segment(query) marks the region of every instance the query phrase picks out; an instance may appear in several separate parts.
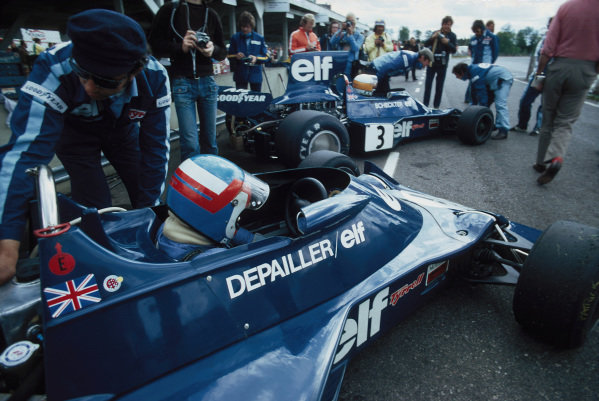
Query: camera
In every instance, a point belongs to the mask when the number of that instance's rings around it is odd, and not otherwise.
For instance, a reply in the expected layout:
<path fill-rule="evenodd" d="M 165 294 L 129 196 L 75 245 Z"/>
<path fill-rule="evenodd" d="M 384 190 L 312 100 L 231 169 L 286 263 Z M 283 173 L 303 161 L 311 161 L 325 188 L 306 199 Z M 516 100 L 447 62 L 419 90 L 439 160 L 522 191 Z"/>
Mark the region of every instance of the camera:
<path fill-rule="evenodd" d="M 350 20 L 346 20 L 343 24 L 343 29 L 346 30 L 353 25 L 353 22 Z"/>
<path fill-rule="evenodd" d="M 378 41 L 379 40 L 382 42 L 386 41 L 385 40 L 383 36 L 378 37 Z"/>
<path fill-rule="evenodd" d="M 203 49 L 207 47 L 207 45 L 210 40 L 210 36 L 204 32 L 198 31 L 196 33 L 197 43 L 198 47 Z"/>

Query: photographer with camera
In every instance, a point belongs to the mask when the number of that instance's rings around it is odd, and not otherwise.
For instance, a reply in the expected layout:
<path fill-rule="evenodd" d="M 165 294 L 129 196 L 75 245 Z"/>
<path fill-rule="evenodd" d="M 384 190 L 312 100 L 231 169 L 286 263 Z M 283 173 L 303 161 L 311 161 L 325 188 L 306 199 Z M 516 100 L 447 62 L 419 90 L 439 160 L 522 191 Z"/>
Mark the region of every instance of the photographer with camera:
<path fill-rule="evenodd" d="M 389 52 L 393 51 L 393 44 L 391 39 L 384 30 L 385 30 L 385 20 L 375 20 L 374 32 L 367 37 L 364 44 L 365 50 L 368 55 L 368 61 L 372 62 L 376 58 Z"/>
<path fill-rule="evenodd" d="M 332 46 L 337 46 L 339 50 L 348 51 L 348 58 L 345 70 L 344 72 L 347 77 L 351 79 L 352 67 L 354 61 L 359 59 L 359 52 L 364 42 L 364 37 L 361 33 L 356 31 L 356 17 L 352 12 L 346 15 L 346 21 L 342 24 L 342 28 L 333 35 L 330 41 Z"/>
<path fill-rule="evenodd" d="M 165 3 L 159 10 L 154 19 L 149 37 L 149 41 L 154 54 L 163 57 L 170 57 L 171 63 L 170 70 L 173 98 L 179 125 L 181 160 L 184 160 L 197 153 L 218 154 L 216 139 L 216 112 L 218 88 L 214 78 L 212 58 L 222 62 L 226 56 L 226 48 L 224 43 L 222 25 L 218 14 L 207 6 L 210 0 L 188 0 Z M 196 113 L 196 104 L 200 122 L 200 131 L 198 136 Z"/>
<path fill-rule="evenodd" d="M 265 63 L 270 59 L 267 55 L 267 48 L 263 36 L 253 31 L 255 24 L 255 18 L 250 12 L 245 11 L 241 13 L 238 22 L 238 27 L 240 31 L 235 33 L 231 38 L 227 56 L 231 62 L 231 66 L 234 72 L 233 78 L 236 84 L 236 89 L 247 89 L 249 83 L 251 90 L 260 92 L 262 84 L 262 68 L 261 64 Z"/>
<path fill-rule="evenodd" d="M 457 40 L 456 36 L 451 30 L 453 24 L 453 20 L 451 16 L 445 16 L 442 21 L 442 26 L 440 30 L 434 32 L 429 39 L 423 44 L 432 50 L 434 57 L 433 61 L 426 71 L 425 89 L 423 103 L 428 107 L 432 90 L 432 84 L 436 75 L 436 80 L 435 95 L 433 104 L 434 108 L 439 108 L 450 55 L 455 53 L 457 49 Z"/>

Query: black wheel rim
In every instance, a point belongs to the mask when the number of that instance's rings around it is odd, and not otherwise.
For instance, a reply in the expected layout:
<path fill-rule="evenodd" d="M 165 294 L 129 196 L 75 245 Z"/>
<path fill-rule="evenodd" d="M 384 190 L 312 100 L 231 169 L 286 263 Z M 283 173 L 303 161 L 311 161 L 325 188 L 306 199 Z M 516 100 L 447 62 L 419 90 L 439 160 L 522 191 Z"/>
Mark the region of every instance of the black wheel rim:
<path fill-rule="evenodd" d="M 493 119 L 489 115 L 485 115 L 481 116 L 477 122 L 475 130 L 475 134 L 476 138 L 480 141 L 484 141 L 490 134 L 493 127 L 492 126 Z"/>

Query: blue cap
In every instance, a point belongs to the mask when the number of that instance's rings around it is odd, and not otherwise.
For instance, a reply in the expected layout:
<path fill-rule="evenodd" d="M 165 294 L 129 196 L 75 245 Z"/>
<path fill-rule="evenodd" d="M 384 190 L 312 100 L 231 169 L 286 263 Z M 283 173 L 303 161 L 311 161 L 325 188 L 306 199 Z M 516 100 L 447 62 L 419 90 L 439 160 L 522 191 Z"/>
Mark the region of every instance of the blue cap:
<path fill-rule="evenodd" d="M 147 53 L 147 47 L 145 33 L 139 24 L 131 18 L 111 10 L 93 9 L 76 14 L 69 19 L 67 26 L 67 33 L 71 39 L 73 44 L 72 56 L 83 69 L 107 77 L 114 77 L 131 71 L 139 60 Z"/>

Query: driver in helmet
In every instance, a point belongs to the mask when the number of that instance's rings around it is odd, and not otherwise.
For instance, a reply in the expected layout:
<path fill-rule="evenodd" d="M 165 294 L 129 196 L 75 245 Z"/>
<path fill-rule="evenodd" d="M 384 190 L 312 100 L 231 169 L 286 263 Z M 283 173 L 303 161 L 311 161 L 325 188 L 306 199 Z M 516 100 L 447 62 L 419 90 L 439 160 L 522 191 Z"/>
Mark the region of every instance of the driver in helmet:
<path fill-rule="evenodd" d="M 249 243 L 254 240 L 254 234 L 237 226 L 237 219 L 245 209 L 257 210 L 267 201 L 270 186 L 226 159 L 214 155 L 202 154 L 189 158 L 179 165 L 170 180 L 167 198 L 169 215 L 158 234 L 157 247 L 176 260 L 189 260 L 200 254 L 212 253 L 216 249 Z"/>

